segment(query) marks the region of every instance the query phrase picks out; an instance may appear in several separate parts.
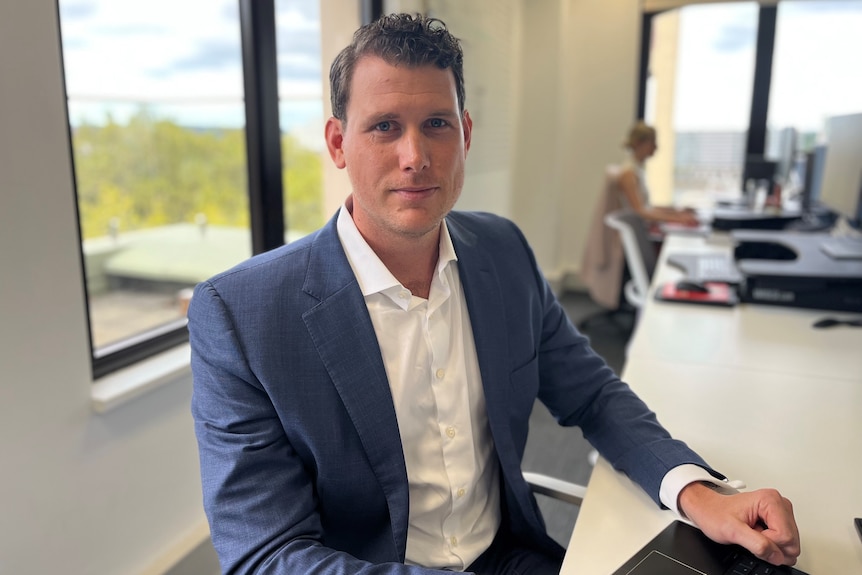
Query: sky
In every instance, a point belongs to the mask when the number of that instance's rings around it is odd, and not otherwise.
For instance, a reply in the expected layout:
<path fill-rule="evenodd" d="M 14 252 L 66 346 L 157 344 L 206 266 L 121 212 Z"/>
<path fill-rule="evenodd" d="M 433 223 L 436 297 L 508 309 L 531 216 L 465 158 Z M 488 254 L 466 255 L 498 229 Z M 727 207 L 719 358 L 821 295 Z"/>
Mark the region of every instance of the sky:
<path fill-rule="evenodd" d="M 858 56 L 862 53 L 862 0 L 816 1 L 788 1 L 779 4 L 769 111 L 769 125 L 775 127 L 793 126 L 802 131 L 819 131 L 827 116 L 862 112 L 862 74 Z M 733 4 L 690 6 L 681 10 L 675 107 L 675 125 L 680 132 L 719 129 L 746 130 L 749 121 L 751 89 L 753 79 L 758 10 L 756 3 L 744 2 Z"/>
<path fill-rule="evenodd" d="M 183 124 L 198 127 L 239 127 L 244 125 L 242 64 L 238 0 L 60 0 L 61 32 L 71 120 L 74 126 L 84 120 L 100 124 L 109 109 L 115 120 L 122 121 L 147 101 L 157 111 Z M 313 121 L 322 133 L 320 38 L 318 3 L 306 0 L 276 0 L 277 40 L 280 96 L 282 100 L 282 128 L 299 129 Z"/>
<path fill-rule="evenodd" d="M 154 102 L 158 111 L 185 125 L 241 127 L 244 121 L 238 0 L 60 0 L 61 26 L 71 123 L 104 121 L 107 108 L 119 122 L 139 108 L 142 102 Z M 769 119 L 772 127 L 794 126 L 802 130 L 819 130 L 826 116 L 862 111 L 862 75 L 858 58 L 862 51 L 862 0 L 787 0 L 780 3 Z M 731 4 L 691 6 L 681 10 L 675 122 L 678 131 L 745 130 L 748 124 L 758 9 L 752 1 Z M 279 83 L 282 102 L 282 129 L 322 134 L 320 35 L 318 2 L 311 0 L 276 0 Z"/>

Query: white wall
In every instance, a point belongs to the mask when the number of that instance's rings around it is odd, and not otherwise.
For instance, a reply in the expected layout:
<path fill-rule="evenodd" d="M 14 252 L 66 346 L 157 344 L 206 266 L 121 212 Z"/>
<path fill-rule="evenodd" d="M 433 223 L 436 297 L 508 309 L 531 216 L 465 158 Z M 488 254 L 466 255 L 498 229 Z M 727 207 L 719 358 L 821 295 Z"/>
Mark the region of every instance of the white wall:
<path fill-rule="evenodd" d="M 485 209 L 511 218 L 524 230 L 547 277 L 558 286 L 565 282 L 575 285 L 592 210 L 603 183 L 604 165 L 622 159 L 621 143 L 635 116 L 640 23 L 639 0 L 512 0 L 505 2 L 482 1 L 477 4 L 493 4 L 492 17 L 505 10 L 511 21 L 506 25 L 458 8 L 443 14 L 453 31 L 464 38 L 468 93 L 467 108 L 479 107 L 480 122 L 474 123 L 474 140 L 468 161 L 467 178 L 458 209 Z M 476 90 L 476 73 L 479 78 L 479 102 L 468 90 Z M 437 0 L 430 6 L 449 6 L 453 1 Z M 494 130 L 491 138 L 483 139 L 483 130 Z M 471 2 L 474 12 L 482 11 Z"/>
<path fill-rule="evenodd" d="M 203 520 L 196 448 L 189 411 L 190 377 L 185 377 L 105 415 L 96 415 L 90 408 L 91 379 L 82 276 L 61 79 L 58 27 L 54 1 L 5 0 L 0 7 L 0 334 L 0 573 L 18 575 L 55 573 L 107 575 L 144 573 L 191 534 L 199 533 Z"/>
<path fill-rule="evenodd" d="M 567 276 L 577 275 L 594 204 L 603 186 L 605 164 L 620 161 L 623 156 L 621 144 L 636 115 L 636 110 L 640 22 L 639 0 L 560 0 L 561 50 L 559 73 L 560 81 L 559 126 L 555 162 L 559 175 L 557 181 L 561 200 L 548 208 L 559 216 L 557 240 L 558 252 L 548 258 L 556 264 L 555 273 Z"/>

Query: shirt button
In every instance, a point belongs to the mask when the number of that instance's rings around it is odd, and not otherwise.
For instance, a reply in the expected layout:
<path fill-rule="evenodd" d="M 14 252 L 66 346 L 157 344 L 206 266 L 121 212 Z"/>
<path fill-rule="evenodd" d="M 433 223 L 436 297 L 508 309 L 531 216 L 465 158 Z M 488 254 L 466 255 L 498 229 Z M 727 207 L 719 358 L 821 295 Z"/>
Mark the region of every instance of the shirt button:
<path fill-rule="evenodd" d="M 409 291 L 405 290 L 403 290 L 399 293 L 399 297 L 402 299 L 408 299 L 410 296 L 411 295 Z"/>
<path fill-rule="evenodd" d="M 456 431 L 454 426 L 450 426 L 446 428 L 446 435 L 450 438 L 454 438 Z"/>
<path fill-rule="evenodd" d="M 453 536 L 450 537 L 450 542 L 453 547 L 457 547 L 458 543 L 457 537 Z"/>
<path fill-rule="evenodd" d="M 437 378 L 438 379 L 443 379 L 445 375 L 445 370 L 441 368 L 440 368 L 436 370 L 435 374 Z"/>
<path fill-rule="evenodd" d="M 456 493 L 458 498 L 460 498 L 464 496 L 466 492 L 467 491 L 463 488 L 459 488 Z"/>

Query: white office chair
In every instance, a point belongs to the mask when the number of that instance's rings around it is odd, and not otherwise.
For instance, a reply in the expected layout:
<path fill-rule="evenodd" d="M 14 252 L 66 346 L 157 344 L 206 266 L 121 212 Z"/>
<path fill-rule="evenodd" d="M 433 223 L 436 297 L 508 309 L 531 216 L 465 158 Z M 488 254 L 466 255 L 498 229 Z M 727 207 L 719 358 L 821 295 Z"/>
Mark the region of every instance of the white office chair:
<path fill-rule="evenodd" d="M 575 505 L 580 506 L 586 493 L 586 487 L 542 474 L 534 472 L 523 471 L 522 474 L 534 493 L 543 495 Z"/>
<path fill-rule="evenodd" d="M 629 304 L 637 308 L 641 308 L 646 300 L 652 275 L 654 271 L 657 259 L 655 251 L 649 238 L 646 226 L 641 217 L 631 210 L 625 209 L 612 212 L 605 216 L 605 222 L 608 226 L 617 230 L 620 234 L 626 261 L 631 277 L 624 287 L 624 295 Z"/>

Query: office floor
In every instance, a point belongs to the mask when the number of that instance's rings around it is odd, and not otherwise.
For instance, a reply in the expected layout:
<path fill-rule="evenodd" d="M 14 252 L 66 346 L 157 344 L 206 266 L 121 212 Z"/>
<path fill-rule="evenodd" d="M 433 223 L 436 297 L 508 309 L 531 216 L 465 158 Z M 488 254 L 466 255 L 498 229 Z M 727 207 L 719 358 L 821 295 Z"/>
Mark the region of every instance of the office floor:
<path fill-rule="evenodd" d="M 591 449 L 578 430 L 559 426 L 543 405 L 537 403 L 532 413 L 530 431 L 523 463 L 524 470 L 541 472 L 552 476 L 586 485 L 592 469 L 588 461 L 588 454 Z M 618 374 L 623 367 L 625 347 L 632 330 L 632 315 L 626 314 L 612 317 L 595 317 L 582 331 L 589 336 L 593 347 Z M 539 505 L 545 518 L 549 534 L 562 545 L 567 545 L 577 517 L 577 507 L 539 496 Z M 591 317 L 601 309 L 583 292 L 567 292 L 559 298 L 570 318 L 576 325 L 584 318 Z"/>

